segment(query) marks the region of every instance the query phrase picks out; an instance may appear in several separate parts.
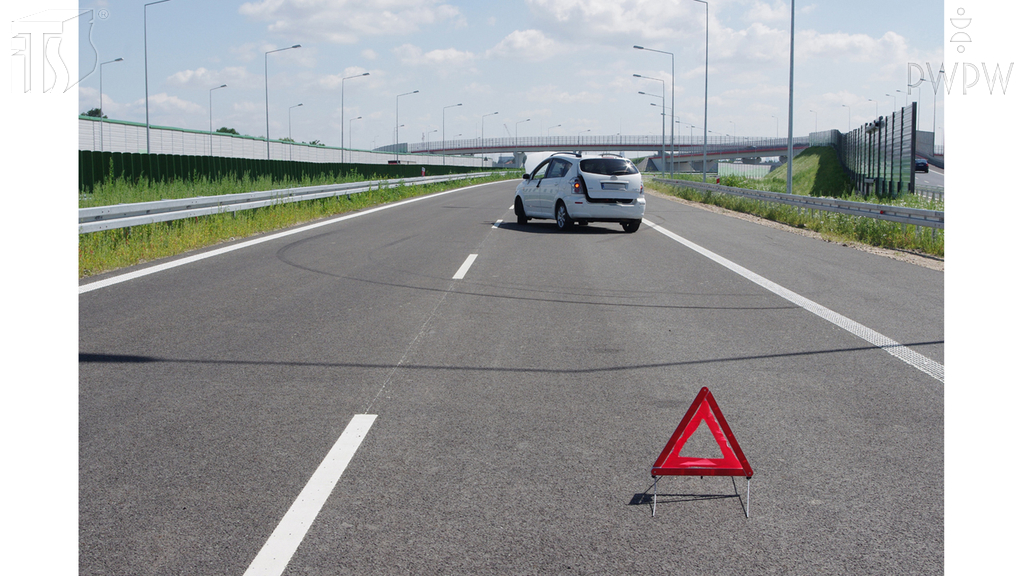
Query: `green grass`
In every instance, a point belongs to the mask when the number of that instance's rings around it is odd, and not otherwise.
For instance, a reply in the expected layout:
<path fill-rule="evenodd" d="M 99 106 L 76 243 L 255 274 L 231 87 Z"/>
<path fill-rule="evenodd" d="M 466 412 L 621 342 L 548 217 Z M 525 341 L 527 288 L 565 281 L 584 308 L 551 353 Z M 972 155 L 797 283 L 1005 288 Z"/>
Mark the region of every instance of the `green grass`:
<path fill-rule="evenodd" d="M 731 210 L 755 215 L 778 222 L 819 232 L 827 239 L 837 241 L 853 241 L 880 247 L 918 252 L 939 257 L 944 256 L 944 231 L 930 228 L 911 226 L 869 218 L 845 215 L 821 211 L 809 211 L 779 203 L 757 201 L 735 196 L 652 182 L 650 186 L 654 189 L 692 201 L 714 205 Z M 805 150 L 795 158 L 793 165 L 793 193 L 799 195 L 843 198 L 860 202 L 936 210 L 944 210 L 943 201 L 931 201 L 923 197 L 905 195 L 898 198 L 861 197 L 854 193 L 852 183 L 845 173 L 834 150 L 829 147 L 813 147 Z M 720 178 L 719 185 L 782 193 L 786 192 L 786 165 L 782 164 L 762 180 L 733 176 Z M 678 179 L 701 182 L 701 175 L 681 175 Z"/>
<path fill-rule="evenodd" d="M 740 197 L 657 182 L 652 182 L 645 184 L 658 191 L 692 201 L 721 207 L 729 210 L 751 214 L 798 228 L 803 228 L 820 233 L 826 239 L 839 242 L 853 241 L 885 248 L 912 251 L 938 257 L 944 257 L 944 231 L 940 229 L 933 234 L 933 229 L 906 225 L 880 220 L 821 211 L 810 211 L 779 203 L 761 202 Z"/>
<path fill-rule="evenodd" d="M 805 149 L 793 161 L 793 194 L 841 198 L 853 194 L 853 183 L 843 169 L 837 154 L 831 147 L 813 147 Z M 783 164 L 769 173 L 764 179 L 770 185 L 781 186 L 781 190 L 772 190 L 786 192 L 787 165 Z"/>
<path fill-rule="evenodd" d="M 204 176 L 195 175 L 191 178 L 164 182 L 153 182 L 146 180 L 132 182 L 121 179 L 98 183 L 90 194 L 82 193 L 79 198 L 79 208 L 144 202 L 261 191 L 284 188 L 326 185 L 340 183 L 387 179 L 376 175 L 366 176 L 353 171 L 343 175 L 326 175 L 314 178 L 304 177 L 300 180 L 289 179 L 275 180 L 268 176 L 252 179 L 246 171 L 242 179 L 226 178 L 211 180 Z"/>
<path fill-rule="evenodd" d="M 811 147 L 800 153 L 794 161 L 793 182 L 793 193 L 799 195 L 836 198 L 868 203 L 936 210 L 944 210 L 942 201 L 931 201 L 923 197 L 904 195 L 896 198 L 872 196 L 865 197 L 859 195 L 854 191 L 852 182 L 844 171 L 834 150 L 830 147 Z M 787 164 L 783 164 L 761 179 L 736 176 L 721 177 L 718 183 L 726 186 L 781 193 L 786 193 Z M 677 174 L 675 179 L 700 182 L 702 178 L 700 174 Z M 716 176 L 709 174 L 708 178 L 711 183 L 715 182 Z"/>
<path fill-rule="evenodd" d="M 82 278 L 214 245 L 319 219 L 416 196 L 424 195 L 475 183 L 503 180 L 506 176 L 496 175 L 491 177 L 459 180 L 452 182 L 374 190 L 362 193 L 277 205 L 256 209 L 84 234 L 79 234 L 79 277 Z M 164 199 L 214 195 L 299 186 L 309 186 L 336 182 L 305 179 L 300 182 L 272 182 L 268 179 L 235 181 L 224 180 L 215 182 L 194 181 L 158 184 L 140 183 L 133 189 L 130 183 L 117 182 L 98 188 L 88 201 L 91 206 Z"/>

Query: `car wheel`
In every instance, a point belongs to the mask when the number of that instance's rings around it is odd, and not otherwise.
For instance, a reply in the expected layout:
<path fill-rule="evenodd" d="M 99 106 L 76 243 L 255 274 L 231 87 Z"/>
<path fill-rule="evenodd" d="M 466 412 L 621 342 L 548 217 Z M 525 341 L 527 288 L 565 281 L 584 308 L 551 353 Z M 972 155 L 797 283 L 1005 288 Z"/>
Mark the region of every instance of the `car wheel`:
<path fill-rule="evenodd" d="M 565 231 L 571 229 L 573 222 L 567 212 L 565 205 L 561 202 L 559 202 L 556 207 L 555 214 L 555 218 L 557 226 L 560 230 Z"/>
<path fill-rule="evenodd" d="M 640 228 L 641 222 L 640 220 L 633 220 L 622 223 L 622 227 L 626 233 L 635 233 Z"/>
<path fill-rule="evenodd" d="M 524 225 L 528 222 L 529 218 L 525 214 L 523 207 L 521 198 L 518 195 L 515 200 L 514 207 L 514 211 L 517 217 L 517 224 Z"/>

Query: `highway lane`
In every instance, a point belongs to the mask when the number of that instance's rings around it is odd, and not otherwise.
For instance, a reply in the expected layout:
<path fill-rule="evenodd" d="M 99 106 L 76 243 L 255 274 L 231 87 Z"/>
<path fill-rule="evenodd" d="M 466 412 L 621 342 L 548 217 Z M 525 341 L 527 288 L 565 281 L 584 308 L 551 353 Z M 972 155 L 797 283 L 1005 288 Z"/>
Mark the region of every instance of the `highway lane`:
<path fill-rule="evenodd" d="M 510 210 L 513 182 L 428 199 L 91 292 L 80 297 L 81 573 L 243 573 L 354 413 L 380 415 L 284 573 L 608 573 L 887 572 L 934 573 L 942 566 L 942 383 L 645 226 L 633 236 L 599 223 L 561 235 L 548 220 L 518 227 Z M 648 219 L 940 362 L 942 358 L 942 273 L 775 230 L 651 196 Z M 710 386 L 754 469 L 749 520 L 735 498 L 695 497 L 734 493 L 729 479 L 668 479 L 661 483 L 657 518 L 644 499 L 650 466 L 700 386 Z M 451 280 L 469 254 L 479 254 L 463 280 Z M 697 437 L 697 452 L 714 447 Z"/>
<path fill-rule="evenodd" d="M 944 187 L 944 169 L 943 169 L 933 165 L 929 167 L 929 172 L 917 172 L 915 175 L 915 182 L 918 184 L 933 186 Z"/>

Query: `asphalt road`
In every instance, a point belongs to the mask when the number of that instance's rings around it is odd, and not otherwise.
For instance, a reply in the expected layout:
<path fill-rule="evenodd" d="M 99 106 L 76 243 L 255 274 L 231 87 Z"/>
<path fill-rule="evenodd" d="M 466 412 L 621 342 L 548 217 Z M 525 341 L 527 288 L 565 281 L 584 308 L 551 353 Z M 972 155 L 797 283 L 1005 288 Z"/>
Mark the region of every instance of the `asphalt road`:
<path fill-rule="evenodd" d="M 80 574 L 244 574 L 355 414 L 378 416 L 287 564 L 284 574 L 937 574 L 943 567 L 943 381 L 646 225 L 628 235 L 618 225 L 594 224 L 561 234 L 550 220 L 516 226 L 511 209 L 515 181 L 449 193 L 344 220 L 80 294 Z M 943 273 L 650 196 L 647 220 L 934 361 L 943 362 Z M 651 517 L 650 467 L 702 386 L 709 386 L 754 470 L 747 519 L 745 478 L 668 478 L 659 482 L 657 516 Z M 716 456 L 714 442 L 697 434 L 687 448 L 695 456 Z M 452 279 L 471 253 L 478 255 L 462 279 Z"/>
<path fill-rule="evenodd" d="M 927 173 L 923 172 L 915 172 L 915 180 L 916 184 L 926 185 L 931 186 L 944 187 L 944 169 L 931 165 Z"/>

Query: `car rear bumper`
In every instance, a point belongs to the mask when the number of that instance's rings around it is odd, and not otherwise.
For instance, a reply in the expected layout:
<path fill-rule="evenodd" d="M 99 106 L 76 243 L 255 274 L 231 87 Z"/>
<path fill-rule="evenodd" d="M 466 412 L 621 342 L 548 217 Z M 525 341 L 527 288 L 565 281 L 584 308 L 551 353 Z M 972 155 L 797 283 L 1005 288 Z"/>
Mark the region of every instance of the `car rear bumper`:
<path fill-rule="evenodd" d="M 645 197 L 641 197 L 630 203 L 595 203 L 587 202 L 584 196 L 570 198 L 566 203 L 567 210 L 573 219 L 583 219 L 593 221 L 608 221 L 617 222 L 642 219 L 645 213 L 646 203 Z"/>

